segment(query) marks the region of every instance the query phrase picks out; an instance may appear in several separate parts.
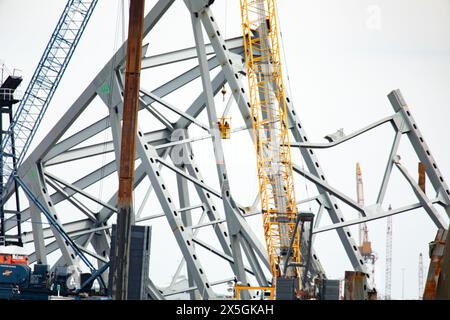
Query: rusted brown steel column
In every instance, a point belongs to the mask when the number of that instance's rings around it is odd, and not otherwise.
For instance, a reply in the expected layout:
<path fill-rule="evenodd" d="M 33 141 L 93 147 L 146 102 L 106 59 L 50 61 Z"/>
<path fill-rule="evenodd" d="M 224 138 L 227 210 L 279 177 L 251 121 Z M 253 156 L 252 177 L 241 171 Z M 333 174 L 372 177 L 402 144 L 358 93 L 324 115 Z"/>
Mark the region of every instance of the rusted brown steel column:
<path fill-rule="evenodd" d="M 441 271 L 442 267 L 442 262 L 445 251 L 445 246 L 447 238 L 448 231 L 444 229 L 438 229 L 437 233 L 434 241 L 430 243 L 430 263 L 426 282 L 423 296 L 423 300 L 435 300 L 437 291 L 438 283 L 440 280 Z"/>
<path fill-rule="evenodd" d="M 368 300 L 367 281 L 366 274 L 362 272 L 356 271 L 346 271 L 345 274 L 344 297 L 344 300 Z"/>
<path fill-rule="evenodd" d="M 144 16 L 145 0 L 130 0 L 128 39 L 126 61 L 125 88 L 124 94 L 123 121 L 121 139 L 120 167 L 119 174 L 118 209 L 117 224 L 115 242 L 113 275 L 112 280 L 112 296 L 114 300 L 127 300 L 129 263 L 131 232 L 131 227 L 133 220 L 133 182 L 135 167 L 136 141 L 139 96 L 141 63 L 142 59 L 142 42 L 144 22 Z"/>
<path fill-rule="evenodd" d="M 447 235 L 444 247 L 444 251 L 441 263 L 441 270 L 438 281 L 436 289 L 436 300 L 450 300 L 450 242 L 448 241 L 449 237 Z"/>
<path fill-rule="evenodd" d="M 426 177 L 425 164 L 421 162 L 419 162 L 418 167 L 418 184 L 421 190 L 425 193 L 426 193 L 426 189 L 425 187 L 426 181 Z"/>

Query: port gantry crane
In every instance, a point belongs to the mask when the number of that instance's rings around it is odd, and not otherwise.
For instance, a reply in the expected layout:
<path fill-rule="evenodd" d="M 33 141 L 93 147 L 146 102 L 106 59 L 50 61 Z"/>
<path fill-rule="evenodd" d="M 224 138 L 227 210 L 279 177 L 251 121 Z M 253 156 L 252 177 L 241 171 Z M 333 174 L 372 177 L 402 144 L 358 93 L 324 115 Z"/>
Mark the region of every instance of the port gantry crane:
<path fill-rule="evenodd" d="M 300 279 L 300 245 L 298 235 L 300 231 L 296 226 L 297 212 L 290 144 L 282 70 L 278 28 L 275 0 L 240 0 L 249 92 L 250 106 L 253 131 L 257 156 L 257 169 L 265 240 L 267 246 L 270 268 L 273 277 L 271 285 L 275 286 L 279 277 Z M 292 246 L 289 245 L 293 238 Z"/>

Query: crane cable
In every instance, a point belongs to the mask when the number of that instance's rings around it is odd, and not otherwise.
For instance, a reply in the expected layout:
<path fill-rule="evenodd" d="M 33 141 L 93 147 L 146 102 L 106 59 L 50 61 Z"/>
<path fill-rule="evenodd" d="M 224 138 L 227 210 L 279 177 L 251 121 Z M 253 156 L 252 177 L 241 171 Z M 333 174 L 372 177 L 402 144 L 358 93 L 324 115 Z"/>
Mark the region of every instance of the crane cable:
<path fill-rule="evenodd" d="M 119 34 L 120 25 L 119 21 L 121 21 L 122 27 L 122 43 L 124 43 L 125 39 L 124 24 L 125 26 L 125 6 L 123 5 L 125 0 L 118 0 L 116 11 L 116 25 L 114 42 L 113 49 L 113 61 L 111 65 L 111 76 L 109 80 L 109 88 L 107 104 L 108 102 L 108 109 L 111 104 L 112 100 L 113 90 L 114 86 L 112 85 L 115 74 L 114 73 L 114 67 L 116 63 L 116 52 L 118 48 Z M 108 129 L 111 125 L 111 121 L 109 115 L 108 118 L 105 122 L 104 132 L 103 151 L 99 184 L 99 188 L 98 199 L 102 199 L 103 193 L 103 189 L 105 174 L 106 153 L 108 144 L 109 136 L 109 131 Z M 97 204 L 97 211 L 100 211 L 101 204 Z M 120 17 L 122 14 L 122 18 Z"/>

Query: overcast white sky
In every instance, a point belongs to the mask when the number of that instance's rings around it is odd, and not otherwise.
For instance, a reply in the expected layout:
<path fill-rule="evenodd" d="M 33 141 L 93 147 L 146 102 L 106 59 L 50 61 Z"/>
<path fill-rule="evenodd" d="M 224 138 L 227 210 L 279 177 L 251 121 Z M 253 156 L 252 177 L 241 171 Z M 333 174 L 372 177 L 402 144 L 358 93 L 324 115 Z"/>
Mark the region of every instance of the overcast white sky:
<path fill-rule="evenodd" d="M 393 113 L 386 96 L 391 90 L 400 88 L 444 176 L 450 178 L 450 154 L 448 144 L 450 129 L 448 125 L 450 98 L 450 2 L 446 0 L 293 0 L 279 1 L 279 14 L 292 96 L 296 109 L 312 141 L 325 142 L 322 137 L 341 128 L 348 133 Z M 26 84 L 29 80 L 66 2 L 62 0 L 0 0 L 0 57 L 9 67 L 21 69 Z M 40 141 L 113 54 L 120 38 L 116 33 L 118 0 L 101 0 L 98 5 L 63 79 L 36 137 L 34 145 Z M 330 183 L 355 199 L 355 162 L 361 162 L 364 180 L 367 206 L 374 203 L 393 139 L 392 130 L 387 126 L 356 142 L 341 146 L 335 150 L 318 152 L 319 159 Z M 415 299 L 418 293 L 418 256 L 421 251 L 424 255 L 425 273 L 428 265 L 428 243 L 434 239 L 436 229 L 424 211 L 420 210 L 394 217 L 393 269 L 392 274 L 393 298 L 402 298 L 402 268 L 405 268 L 405 299 Z M 250 205 L 258 188 L 254 169 L 254 151 L 246 139 L 236 139 L 246 134 L 240 133 L 233 139 L 224 142 L 233 195 L 240 203 Z M 177 2 L 146 40 L 150 42 L 150 55 L 194 45 L 189 16 L 181 0 Z M 317 251 L 330 278 L 343 278 L 344 271 L 351 268 L 335 233 L 330 232 L 317 237 Z M 240 36 L 239 0 L 216 0 L 213 9 L 219 24 L 227 37 Z M 369 236 L 379 257 L 376 266 L 376 282 L 379 292 L 384 293 L 385 243 L 386 220 L 369 223 Z M 385 203 L 396 207 L 415 202 L 409 187 L 396 172 Z M 155 71 L 144 76 L 144 87 L 152 89 L 165 79 L 184 70 L 175 67 L 167 71 Z M 205 142 L 196 149 L 198 161 L 204 169 L 203 176 L 216 180 L 213 158 L 201 149 L 210 142 Z M 411 174 L 416 175 L 417 161 L 407 144 L 406 136 L 399 153 Z M 296 175 L 297 199 L 301 200 L 314 193 L 314 188 Z M 171 97 L 169 101 L 184 108 L 195 94 L 186 93 L 184 97 Z M 158 259 L 151 265 L 154 272 L 163 270 L 169 262 Z M 239 114 L 235 105 L 232 110 L 233 126 L 240 126 Z M 166 253 L 167 249 L 156 249 L 158 239 L 154 237 L 155 255 Z M 261 225 L 256 221 L 251 224 L 256 233 L 261 234 Z M 356 216 L 351 212 L 344 209 L 344 215 L 349 219 Z M 161 285 L 170 280 L 162 275 Z M 156 2 L 147 1 L 147 9 Z M 206 123 L 206 116 L 202 113 L 201 120 Z M 218 108 L 224 109 L 218 98 Z M 331 222 L 324 218 L 323 226 Z M 351 232 L 356 236 L 356 227 Z"/>

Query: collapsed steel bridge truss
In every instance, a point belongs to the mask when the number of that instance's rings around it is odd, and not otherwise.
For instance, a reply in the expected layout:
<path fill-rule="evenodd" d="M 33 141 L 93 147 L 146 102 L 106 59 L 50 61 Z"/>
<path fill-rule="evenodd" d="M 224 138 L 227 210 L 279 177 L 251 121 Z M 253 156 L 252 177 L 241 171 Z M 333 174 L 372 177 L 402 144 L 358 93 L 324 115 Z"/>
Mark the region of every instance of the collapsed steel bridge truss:
<path fill-rule="evenodd" d="M 256 234 L 261 232 L 262 225 L 249 224 L 248 218 L 260 214 L 254 208 L 250 210 L 234 200 L 224 155 L 224 149 L 218 128 L 218 112 L 215 97 L 225 85 L 230 89 L 235 104 L 238 108 L 250 136 L 252 127 L 248 102 L 243 55 L 244 50 L 242 38 L 224 40 L 213 15 L 214 5 L 207 0 L 185 0 L 191 19 L 196 43 L 194 47 L 148 57 L 144 46 L 142 69 L 146 70 L 193 59 L 197 65 L 153 90 L 145 90 L 145 83 L 141 83 L 140 126 L 138 134 L 135 188 L 147 183 L 144 200 L 136 212 L 136 223 L 153 223 L 156 219 L 163 220 L 169 227 L 178 247 L 181 259 L 168 289 L 156 285 L 158 275 L 151 274 L 147 285 L 149 298 L 158 299 L 168 298 L 178 293 L 187 293 L 192 298 L 213 299 L 219 297 L 214 287 L 235 279 L 243 283 L 267 286 L 271 281 L 266 248 Z M 311 143 L 287 94 L 286 98 L 292 147 L 299 147 L 302 159 L 294 159 L 294 171 L 317 186 L 317 196 L 301 201 L 318 203 L 313 234 L 335 229 L 354 270 L 366 272 L 366 267 L 348 226 L 420 208 L 424 208 L 438 228 L 447 227 L 436 208 L 441 205 L 450 216 L 450 194 L 449 189 L 411 113 L 399 91 L 394 91 L 388 96 L 395 114 L 347 136 L 339 136 L 327 144 Z M 59 225 L 92 260 L 100 268 L 109 262 L 110 229 L 115 220 L 117 198 L 115 193 L 106 200 L 94 195 L 90 188 L 108 177 L 117 177 L 122 105 L 123 73 L 126 45 L 123 45 L 18 169 L 18 174 Z M 328 183 L 315 152 L 316 148 L 330 148 L 360 135 L 378 126 L 390 123 L 395 133 L 394 141 L 376 204 L 362 207 L 357 202 Z M 30 200 L 30 207 L 22 211 L 22 223 L 31 222 L 31 231 L 23 233 L 23 242 L 30 244 L 30 262 L 49 263 L 51 254 L 60 252 L 53 264 L 80 265 L 80 260 L 55 227 L 46 223 L 38 207 Z M 430 200 L 412 178 L 397 155 L 400 140 L 406 134 L 420 160 L 426 167 L 426 173 L 438 195 Z M 382 208 L 390 176 L 395 166 L 410 184 L 419 202 L 387 212 Z M 214 177 L 202 175 L 202 167 L 196 162 L 195 143 L 201 139 L 210 141 L 213 147 L 209 157 L 215 160 L 219 189 L 213 187 Z M 202 88 L 198 96 L 184 108 L 170 104 L 164 98 L 196 80 L 201 78 Z M 70 131 L 75 122 L 98 97 L 106 107 L 107 115 L 85 127 Z M 146 16 L 144 36 L 149 34 L 175 0 L 159 0 Z M 85 158 L 98 165 L 73 181 L 64 178 L 64 170 L 53 173 L 52 168 L 79 163 L 80 173 L 86 164 Z M 325 272 L 313 247 L 310 276 L 326 277 Z M 342 202 L 361 213 L 362 218 L 346 221 L 341 210 Z M 163 212 L 145 216 L 146 205 L 152 193 Z M 208 254 L 220 260 L 214 267 L 222 277 L 214 279 L 204 265 L 208 263 Z M 90 139 L 109 130 L 113 139 L 104 143 L 89 143 Z M 143 113 L 163 125 L 163 129 L 151 130 L 143 119 Z M 175 282 L 185 264 L 188 280 L 184 286 L 175 288 Z M 199 231 L 210 228 L 215 241 L 202 239 Z M 326 212 L 332 220 L 331 226 L 319 226 L 320 218 Z M 68 202 L 77 215 L 57 208 Z M 178 115 L 178 121 L 169 121 L 165 113 L 169 111 Z M 204 124 L 198 117 L 206 109 L 209 124 Z M 203 136 L 192 135 L 192 127 L 201 128 Z M 14 229 L 15 221 L 11 219 L 6 222 L 6 230 Z M 113 155 L 110 162 L 98 160 L 104 154 Z M 100 210 L 93 210 L 87 202 L 95 203 Z M 151 255 L 151 259 L 167 259 L 167 257 Z M 175 186 L 165 182 L 175 177 Z M 152 247 L 158 245 L 158 239 L 153 238 Z M 9 189 L 6 197 L 11 198 L 13 189 Z M 209 38 L 205 42 L 202 28 Z M 70 220 L 71 215 L 79 218 Z"/>

